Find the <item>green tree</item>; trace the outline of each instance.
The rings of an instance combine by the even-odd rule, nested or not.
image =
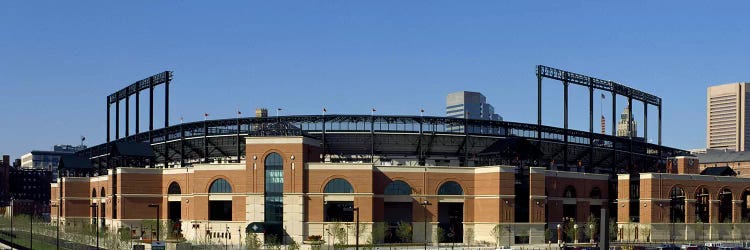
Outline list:
[[[599,224],[599,220],[596,216],[590,215],[587,220],[587,228],[586,233],[587,231],[586,237],[589,238],[593,243],[595,240],[595,238],[598,234]]]
[[[499,247],[504,231],[503,227],[499,224],[496,224],[490,233],[493,238],[495,242],[495,246],[496,248]]]
[[[396,234],[399,239],[403,242],[411,242],[413,230],[411,223],[403,222],[404,221],[400,222],[396,230]]]
[[[246,249],[250,250],[254,249],[258,249],[262,246],[262,242],[260,240],[257,233],[250,233],[246,235],[245,241]]]
[[[383,242],[385,234],[386,228],[385,229],[385,224],[381,222],[377,222],[373,224],[373,229],[372,229],[370,237],[371,237],[370,242],[372,244],[378,244]]]

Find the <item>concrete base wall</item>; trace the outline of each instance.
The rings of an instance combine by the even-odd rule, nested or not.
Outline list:
[[[750,239],[750,223],[656,223],[648,224],[630,223],[628,224],[619,224],[618,227],[619,232],[618,236],[623,235],[618,241],[623,242],[696,242],[719,241],[745,241]],[[636,225],[638,229],[638,238],[634,238]]]

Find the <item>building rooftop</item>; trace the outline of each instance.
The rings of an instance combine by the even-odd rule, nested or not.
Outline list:
[[[750,151],[734,151],[712,150],[707,150],[707,152],[702,154],[695,154],[698,158],[700,163],[714,163],[735,162],[750,161]]]

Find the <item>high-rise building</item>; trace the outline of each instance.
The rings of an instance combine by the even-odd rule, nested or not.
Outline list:
[[[747,138],[750,137],[750,131],[748,131],[747,123],[748,119],[747,115],[749,106],[747,104],[750,98],[747,94],[748,90],[748,83],[744,82],[734,83],[712,86],[707,89],[707,127],[706,132],[707,148],[712,149],[719,149],[739,151],[745,151]]]
[[[447,94],[446,103],[446,116],[448,117],[473,119],[496,120],[501,121],[502,119],[501,115],[496,114],[493,106],[487,103],[486,98],[484,95],[478,92],[460,91]]]
[[[625,107],[617,126],[617,136],[625,137],[629,137],[636,138],[637,136],[637,123],[633,117],[632,113],[628,107]]]

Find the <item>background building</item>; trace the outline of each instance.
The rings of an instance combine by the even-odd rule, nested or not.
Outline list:
[[[625,107],[617,126],[617,136],[625,137],[629,137],[636,138],[637,136],[637,123],[634,118],[629,108]]]
[[[739,151],[745,151],[747,138],[750,134],[747,127],[747,107],[748,109],[747,83],[743,82],[708,87],[707,92],[707,148],[712,149],[725,149]]]
[[[488,104],[484,95],[478,92],[461,91],[447,94],[446,103],[446,117],[461,118],[502,121],[502,116],[495,114],[495,110],[492,105]]]
[[[57,180],[57,169],[62,155],[71,155],[80,150],[86,149],[85,145],[74,146],[70,145],[55,145],[52,151],[45,151],[35,150],[21,156],[21,168],[26,169],[38,169],[50,171],[52,174],[52,180]]]
[[[7,155],[3,155],[2,160],[0,163],[0,208],[5,207],[9,205],[10,193],[10,171],[11,167],[10,162],[10,157]],[[5,211],[0,211],[3,212]]]

